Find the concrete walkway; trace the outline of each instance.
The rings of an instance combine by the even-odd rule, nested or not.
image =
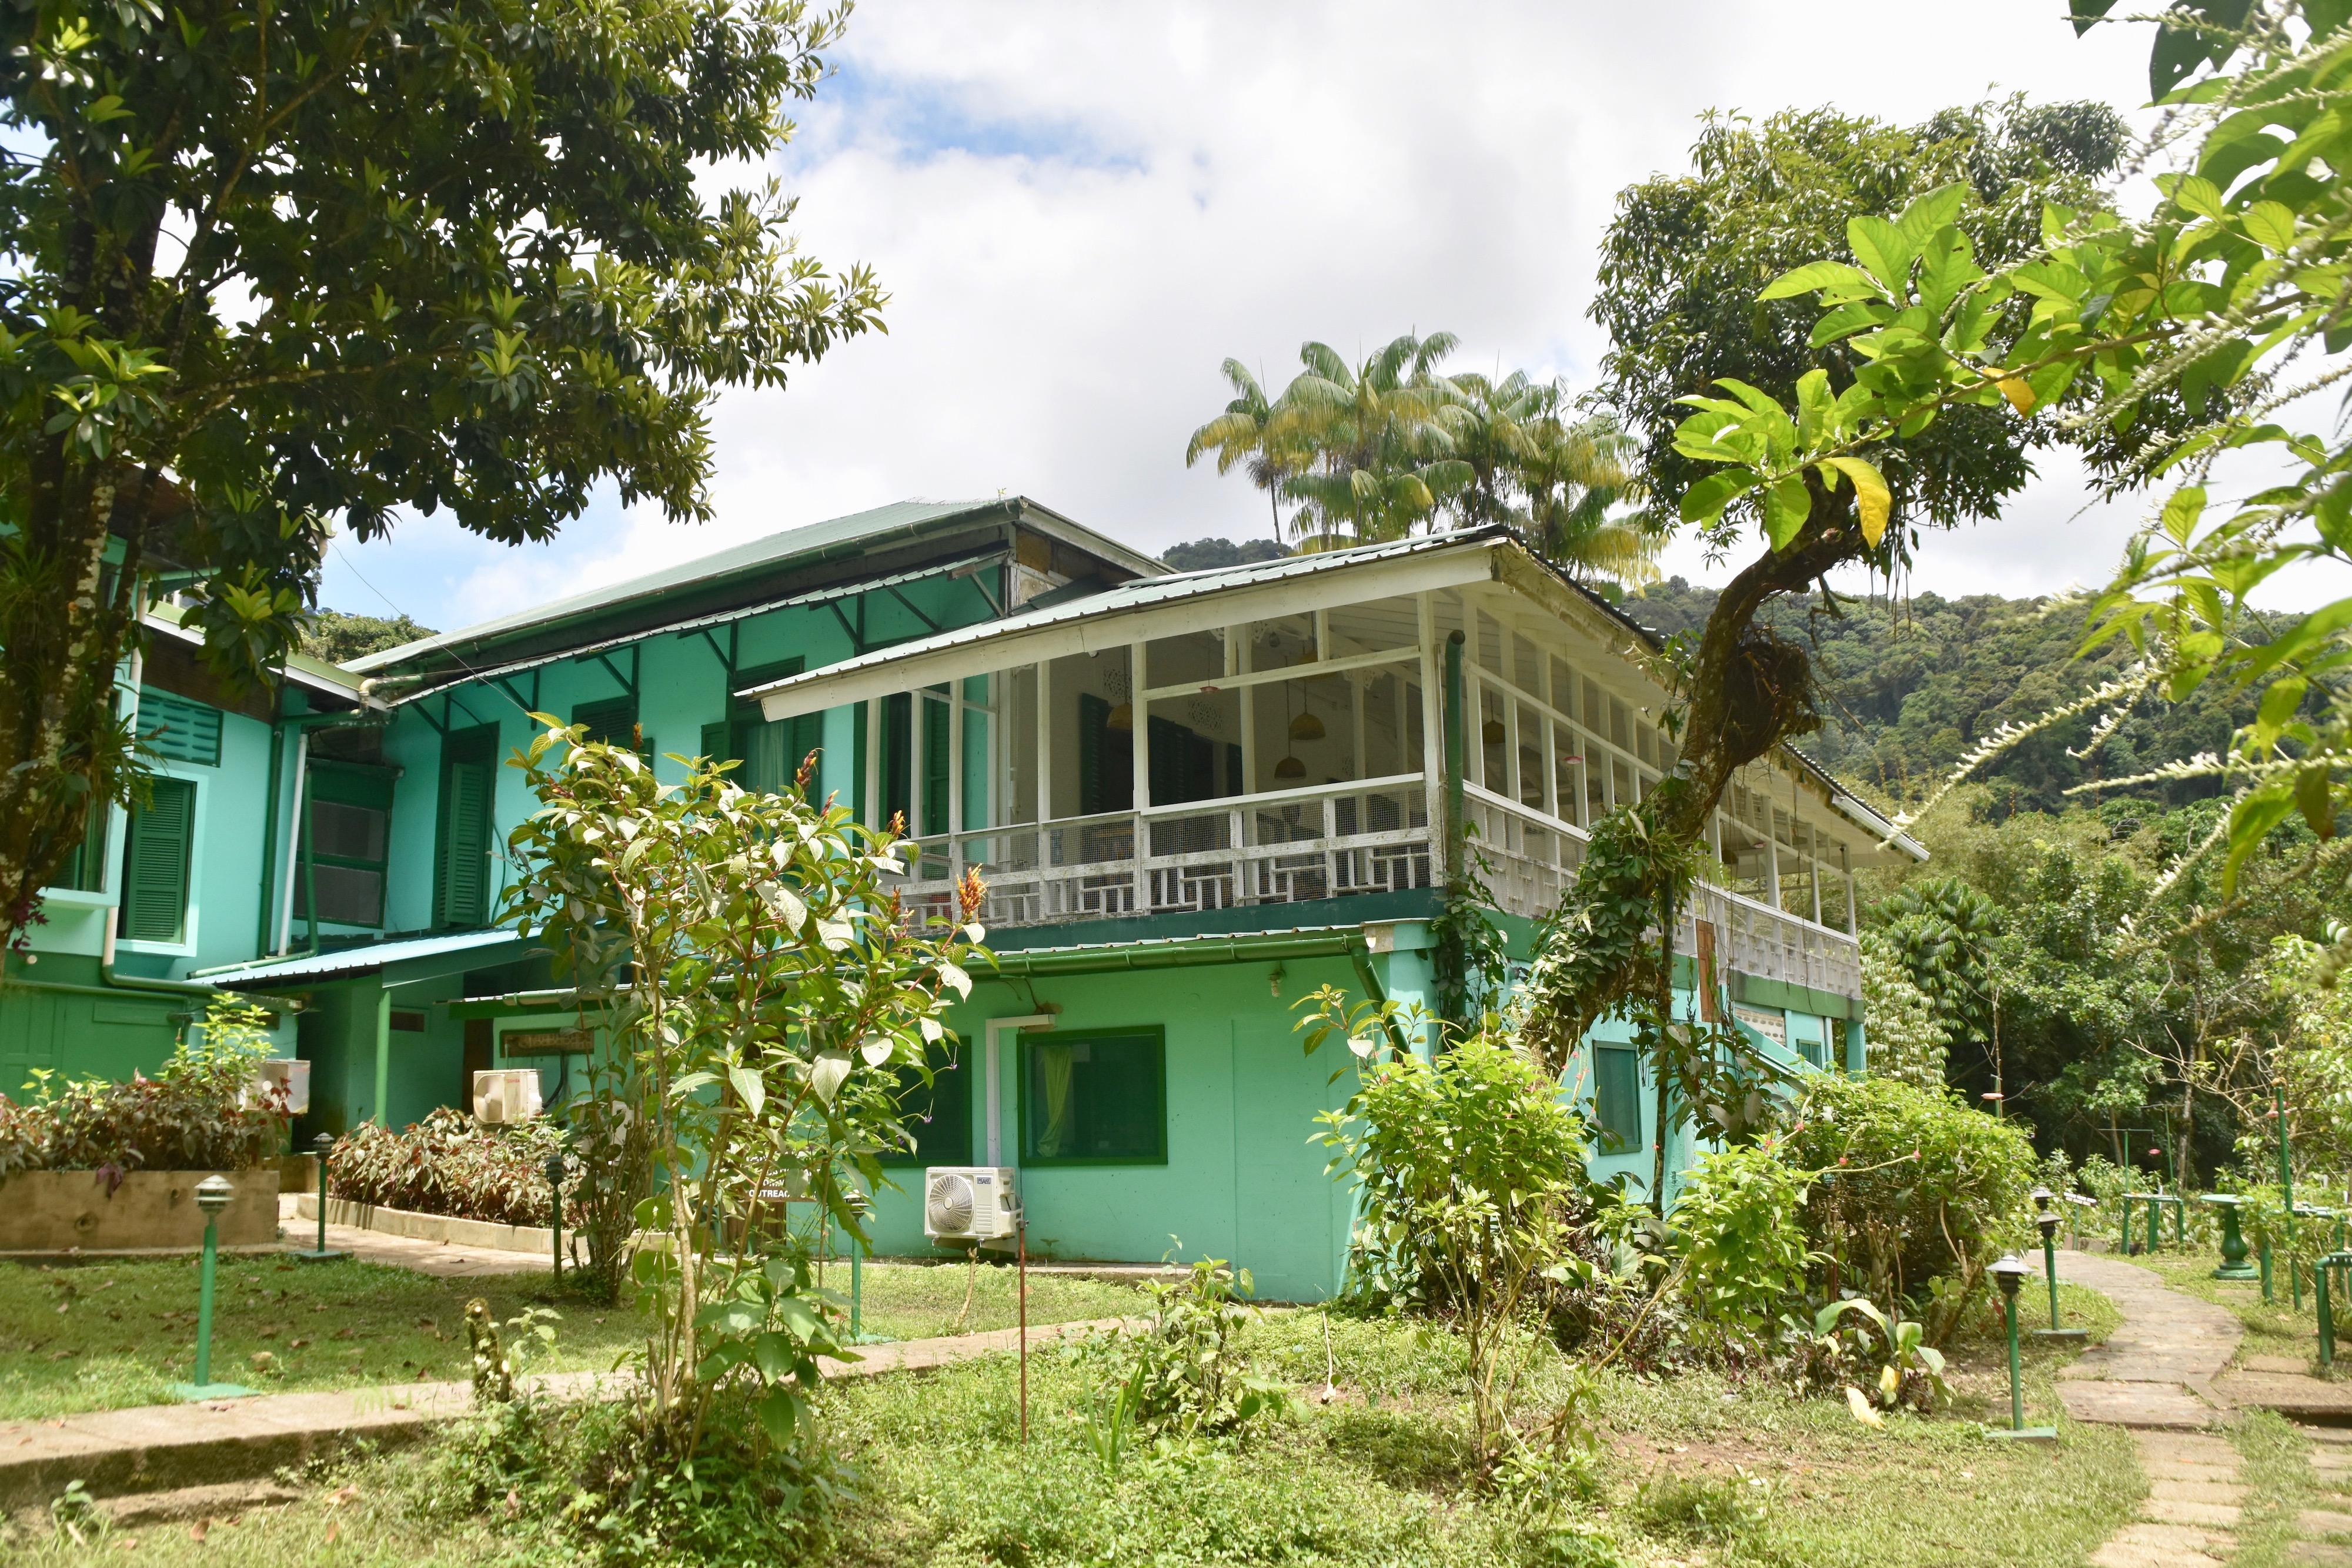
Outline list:
[[[459,1416],[471,1406],[471,1385],[449,1381],[96,1412],[48,1420],[0,1423],[0,1512],[47,1504],[77,1479],[96,1497],[150,1492],[264,1478],[364,1440],[382,1446],[413,1439],[431,1425]],[[867,1346],[857,1363],[822,1362],[827,1379],[923,1370],[1017,1350],[1017,1329]],[[621,1397],[631,1386],[626,1377],[581,1372],[531,1379],[533,1388],[560,1401]],[[1108,1319],[1030,1328],[1032,1353],[1093,1330],[1117,1327],[1134,1320]]]
[[[2059,1396],[2069,1415],[2078,1421],[2111,1424],[2146,1430],[2201,1429],[2214,1425],[2221,1413],[2213,1383],[2230,1363],[2244,1335],[2239,1318],[2226,1308],[2174,1291],[2151,1271],[2108,1257],[2063,1249],[2057,1256],[2060,1280],[2097,1290],[2116,1303],[2125,1320],[2107,1340],[2060,1372]]]
[[[2059,1396],[2074,1419],[2131,1427],[2151,1488],[2137,1520],[2103,1545],[2090,1559],[2096,1568],[2208,1568],[2236,1554],[2247,1492],[2237,1448],[2226,1436],[2211,1431],[2236,1406],[2269,1406],[2242,1371],[2227,1372],[2242,1339],[2242,1324],[2229,1310],[2171,1289],[2147,1270],[2105,1256],[2061,1252],[2060,1278],[2099,1290],[2117,1304],[2125,1321],[2107,1341],[2060,1372]],[[2352,1551],[2334,1542],[2352,1538],[2352,1514],[2316,1508],[2298,1513],[2285,1562],[2313,1568],[2352,1568]],[[2323,1487],[2352,1485],[2352,1432],[2305,1427],[2300,1434],[2312,1443],[2311,1464]],[[2269,1382],[2318,1383],[2282,1367],[2266,1370]]]

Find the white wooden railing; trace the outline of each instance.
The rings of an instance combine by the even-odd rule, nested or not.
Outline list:
[[[1417,774],[929,836],[904,847],[909,872],[898,887],[908,915],[951,913],[961,873],[976,867],[987,886],[981,919],[992,928],[1297,903],[1439,885],[1444,880],[1443,826],[1429,821],[1433,782]],[[1858,998],[1859,956],[1854,938],[1727,889],[1701,883],[1682,915],[1676,946],[1684,953],[1696,952],[1696,920],[1713,923],[1718,964],[1748,975]],[[1588,835],[1570,823],[1473,784],[1464,786],[1465,817],[1498,910],[1535,918],[1549,911],[1577,873]]]

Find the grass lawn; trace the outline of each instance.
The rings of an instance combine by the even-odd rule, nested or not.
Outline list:
[[[2228,1307],[2238,1315],[2246,1330],[2240,1354],[2287,1356],[2317,1364],[2317,1325],[2315,1297],[2310,1278],[2305,1278],[2301,1310],[2295,1310],[2284,1268],[2274,1281],[2274,1301],[2265,1304],[2258,1281],[2223,1281],[2210,1277],[2221,1262],[2219,1254],[2162,1252],[2124,1260],[2158,1274],[2174,1290]]]
[[[469,1377],[462,1314],[465,1302],[480,1295],[502,1322],[535,1301],[552,1301],[562,1317],[551,1370],[607,1370],[640,1342],[644,1329],[635,1309],[600,1306],[557,1292],[543,1274],[452,1281],[353,1260],[300,1265],[270,1256],[228,1256],[219,1261],[213,1375],[271,1393]],[[192,1375],[199,1272],[194,1260],[141,1260],[52,1265],[0,1263],[0,1420],[170,1402],[165,1385]],[[901,1339],[1013,1326],[1015,1308],[1012,1270],[984,1265],[971,1281],[964,1268],[891,1265],[865,1270],[864,1324],[868,1333]],[[1142,1311],[1141,1292],[1125,1285],[1032,1276],[1029,1317],[1039,1323],[1125,1315]],[[826,1282],[846,1297],[849,1270],[837,1265]],[[973,1287],[970,1313],[961,1312],[968,1283]]]
[[[1651,1381],[1604,1374],[1599,1392],[1602,1430],[1589,1498],[1549,1521],[1463,1492],[1463,1357],[1453,1337],[1397,1322],[1366,1322],[1306,1311],[1266,1315],[1247,1335],[1254,1364],[1294,1383],[1303,1396],[1296,1417],[1242,1444],[1199,1443],[1142,1449],[1112,1472],[1088,1445],[1087,1417],[1103,1395],[1084,1365],[1056,1354],[1032,1363],[1030,1446],[1019,1445],[1014,1363],[1004,1357],[828,1390],[819,1419],[856,1479],[828,1563],[867,1568],[961,1563],[1248,1563],[1466,1565],[1705,1563],[1885,1568],[2075,1564],[2129,1518],[2146,1486],[2126,1433],[2065,1425],[2055,1450],[1990,1442],[1976,1421],[2007,1416],[1999,1342],[1979,1330],[1955,1349],[1956,1410],[1930,1418],[1894,1414],[1876,1430],[1854,1422],[1842,1396],[1797,1396],[1766,1378],[1690,1372]],[[153,1526],[79,1548],[58,1538],[23,1542],[33,1563],[182,1564],[585,1563],[577,1546],[546,1518],[467,1504],[446,1441],[320,1474],[303,1502],[210,1525],[201,1544],[186,1524]],[[2055,1408],[2051,1375],[2068,1353],[2034,1349],[2028,1356],[2029,1416],[2046,1420]],[[2069,1292],[2095,1333],[2113,1324],[2103,1300]]]

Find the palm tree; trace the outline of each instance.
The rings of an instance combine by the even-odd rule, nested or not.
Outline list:
[[[1302,549],[1327,549],[1404,537],[1473,478],[1471,468],[1455,457],[1444,411],[1453,402],[1452,391],[1433,369],[1458,343],[1450,332],[1423,338],[1402,335],[1353,367],[1328,344],[1311,341],[1301,347],[1304,373],[1291,381],[1274,408],[1268,425],[1286,448],[1315,454],[1311,466],[1284,482],[1284,494],[1301,504],[1292,521]]]
[[[1536,451],[1529,426],[1553,413],[1558,388],[1532,383],[1522,371],[1496,381],[1473,373],[1461,373],[1442,379],[1445,401],[1437,415],[1448,433],[1456,456],[1471,469],[1471,479],[1453,494],[1449,507],[1461,528],[1504,521],[1525,527],[1526,510],[1515,503],[1522,466]]]
[[[1638,466],[1639,444],[1611,414],[1575,419],[1565,415],[1566,400],[1557,384],[1544,389],[1546,410],[1522,427],[1527,444],[1514,476],[1525,503],[1514,518],[1538,553],[1576,578],[1601,577],[1635,588],[1659,579],[1658,559],[1671,532],[1645,505],[1648,493]]]
[[[1217,472],[1223,476],[1237,465],[1244,466],[1254,484],[1267,493],[1273,514],[1273,538],[1278,545],[1284,538],[1280,505],[1283,483],[1302,466],[1305,455],[1286,449],[1271,429],[1274,409],[1255,376],[1236,359],[1226,359],[1221,371],[1237,395],[1226,404],[1223,413],[1192,432],[1184,459],[1190,468],[1207,452],[1216,452]]]

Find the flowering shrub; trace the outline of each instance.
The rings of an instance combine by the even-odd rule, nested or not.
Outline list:
[[[34,1071],[34,1099],[19,1104],[0,1094],[0,1176],[21,1170],[242,1170],[256,1167],[282,1151],[289,1116],[282,1090],[259,1084],[257,1064],[270,1052],[264,1010],[247,1002],[218,1002],[206,1013],[202,1042],[193,1048],[184,1041],[155,1078],[135,1074],[127,1083],[98,1078],[56,1085],[47,1071]]]
[[[335,1197],[370,1205],[500,1224],[543,1226],[551,1216],[546,1158],[562,1148],[560,1129],[544,1120],[496,1127],[480,1127],[464,1112],[444,1106],[399,1133],[366,1123],[341,1136],[329,1155],[329,1186]],[[575,1171],[567,1170],[566,1194],[576,1192]],[[566,1226],[575,1224],[576,1211],[568,1195]]]

